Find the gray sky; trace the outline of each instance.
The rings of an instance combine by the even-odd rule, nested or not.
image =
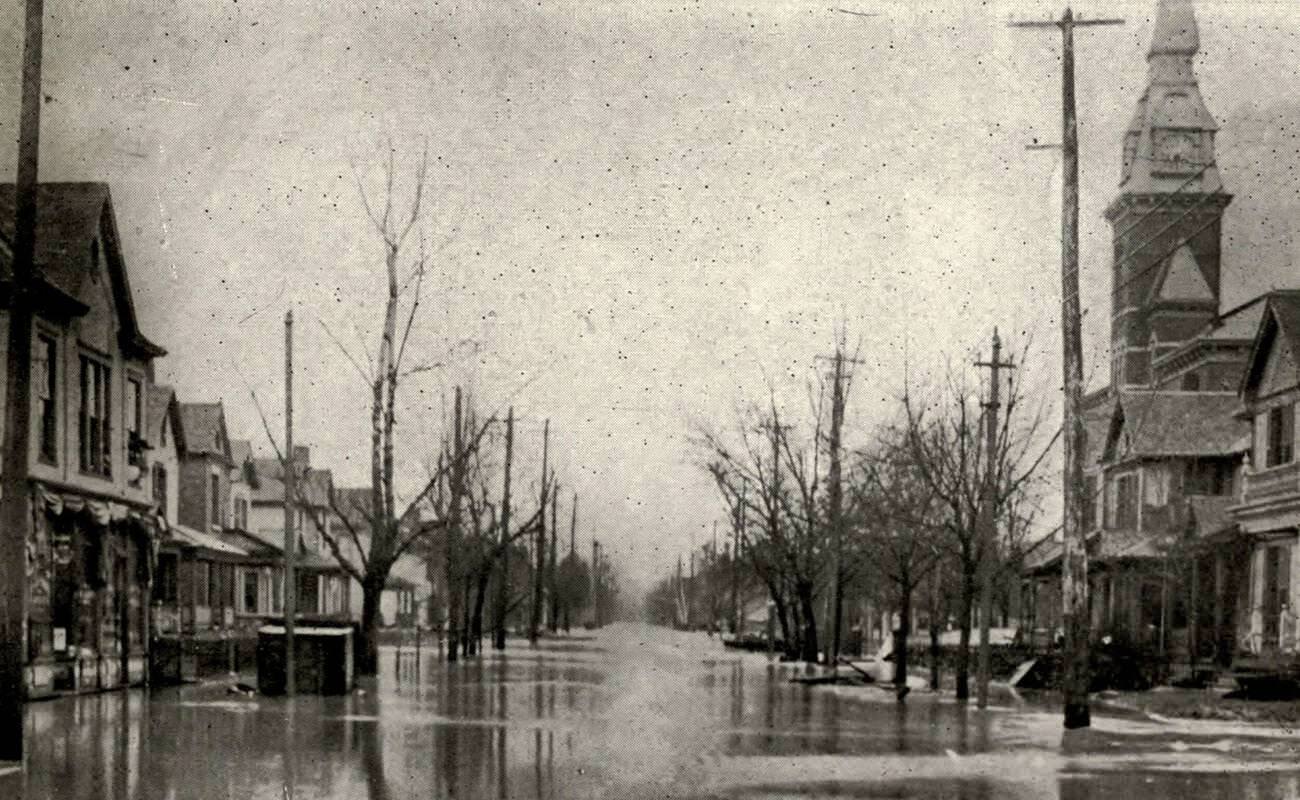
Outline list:
[[[421,359],[446,360],[449,342],[472,339],[445,371],[409,383],[404,400],[409,484],[436,440],[449,386],[469,382],[487,412],[513,397],[525,446],[539,444],[541,419],[551,417],[562,483],[582,494],[582,541],[597,530],[627,574],[643,582],[665,571],[694,536],[701,542],[720,507],[687,439],[695,423],[724,424],[771,379],[793,412],[805,408],[802,389],[842,318],[864,347],[850,422],[862,438],[901,388],[904,358],[919,373],[970,360],[998,324],[1013,351],[1034,343],[1022,379],[1053,398],[1058,387],[1059,176],[1055,152],[1025,152],[1026,143],[1059,141],[1058,36],[1007,29],[1007,19],[1060,14],[1054,2],[840,2],[882,16],[858,18],[813,2],[329,2],[115,3],[47,3],[42,179],[109,181],[144,330],[171,351],[158,371],[187,400],[224,399],[233,434],[266,447],[244,380],[255,388],[279,430],[282,312],[292,304],[299,321],[297,435],[344,484],[366,481],[367,390],[321,328],[321,322],[357,353],[376,336],[383,253],[361,207],[350,163],[377,193],[388,139],[408,179],[425,141],[431,158],[424,235],[436,248],[433,282],[412,343]],[[1218,159],[1233,202],[1225,229],[1225,306],[1277,285],[1295,285],[1296,144],[1299,7],[1290,2],[1200,2],[1202,94],[1221,125]],[[1100,216],[1118,181],[1121,134],[1142,88],[1154,0],[1076,4],[1085,16],[1124,15],[1129,25],[1079,35],[1087,372],[1104,377],[1110,230]],[[18,75],[21,4],[7,5],[0,20],[0,70]],[[0,85],[0,164],[15,163],[16,78]]]

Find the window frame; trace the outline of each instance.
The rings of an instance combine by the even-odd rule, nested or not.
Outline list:
[[[79,424],[79,467],[83,474],[112,480],[112,366],[100,357],[83,351],[79,356],[80,373]]]
[[[38,458],[44,463],[57,466],[59,457],[58,420],[58,341],[55,335],[38,331],[36,341],[44,356],[45,366],[43,379],[40,383],[40,424],[38,442]]]
[[[1265,469],[1284,466],[1293,463],[1295,459],[1295,402],[1270,407],[1266,413],[1266,448]]]

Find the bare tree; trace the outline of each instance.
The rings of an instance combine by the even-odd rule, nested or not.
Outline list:
[[[905,417],[902,440],[909,461],[943,509],[940,519],[958,568],[960,640],[956,669],[956,693],[959,700],[969,698],[969,645],[979,570],[984,558],[998,559],[997,552],[987,552],[979,530],[986,496],[993,504],[992,515],[1000,528],[1006,525],[1008,509],[1022,496],[1032,491],[1038,471],[1058,438],[1059,429],[1049,438],[1044,435],[1044,413],[1041,407],[1026,415],[1021,409],[1019,384],[1012,384],[1002,419],[997,421],[994,453],[987,452],[978,395],[959,377],[950,372],[943,383],[919,396],[908,387],[902,402]],[[995,489],[986,493],[986,479]]]

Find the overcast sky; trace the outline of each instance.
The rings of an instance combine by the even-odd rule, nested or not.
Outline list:
[[[41,179],[109,182],[144,330],[169,350],[158,371],[188,401],[224,399],[233,435],[267,449],[245,382],[255,389],[279,430],[282,315],[291,306],[299,322],[296,438],[345,485],[367,480],[367,390],[323,329],[360,354],[377,336],[383,251],[363,212],[351,164],[377,194],[389,139],[407,180],[426,141],[431,162],[422,225],[435,275],[412,340],[417,360],[447,361],[447,369],[409,382],[403,400],[407,486],[436,442],[450,386],[470,383],[485,413],[512,401],[521,417],[520,446],[538,450],[542,420],[550,417],[562,484],[581,495],[581,547],[596,531],[625,572],[642,583],[664,572],[722,513],[689,439],[694,425],[727,425],[739,403],[763,397],[769,378],[797,412],[816,357],[831,350],[839,320],[864,344],[850,415],[854,436],[865,437],[902,386],[904,357],[917,372],[970,361],[997,324],[1014,351],[1034,342],[1021,376],[1032,390],[1054,399],[1059,386],[1059,175],[1055,151],[1025,151],[1027,143],[1060,141],[1058,36],[1007,29],[1007,19],[1060,14],[1057,2],[834,2],[879,17],[844,15],[816,2],[463,2],[306,3],[292,0],[126,4],[95,1],[47,4]],[[1200,2],[1202,94],[1220,122],[1219,163],[1233,202],[1225,229],[1225,306],[1277,285],[1300,285],[1294,265],[1297,201],[1297,77],[1300,7],[1288,2]],[[1118,184],[1121,134],[1141,90],[1155,1],[1076,4],[1085,16],[1126,16],[1128,25],[1079,34],[1079,82],[1083,153],[1083,240],[1088,374],[1105,377],[1109,231],[1100,214]],[[13,175],[21,21],[17,2],[0,17],[0,93],[0,160]]]

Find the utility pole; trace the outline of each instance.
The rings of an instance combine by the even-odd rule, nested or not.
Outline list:
[[[742,482],[740,496],[733,522],[733,542],[730,561],[731,581],[731,624],[733,636],[738,639],[740,635],[739,580],[738,564],[744,523],[746,514],[747,479]]]
[[[292,697],[296,692],[295,625],[297,590],[295,566],[296,542],[296,505],[295,501],[296,483],[293,428],[293,314],[291,308],[285,314],[285,427],[284,484],[284,537],[283,546],[285,637],[285,693]]]
[[[1064,728],[1071,729],[1090,727],[1089,689],[1089,636],[1086,535],[1082,527],[1085,435],[1082,410],[1083,384],[1081,325],[1079,298],[1079,161],[1074,72],[1074,28],[1082,26],[1117,25],[1124,21],[1116,19],[1076,20],[1068,7],[1059,21],[1011,23],[1015,27],[1060,29],[1063,37],[1062,61],[1063,183],[1062,225],[1062,328],[1064,392],[1064,498],[1062,578],[1063,617],[1065,633],[1065,665],[1063,685]]]
[[[536,645],[542,623],[543,605],[543,578],[545,571],[546,541],[546,515],[548,499],[548,482],[549,418],[544,424],[544,434],[542,472],[537,533],[535,551],[535,566],[533,584],[533,599],[530,617],[529,636],[530,645]]]
[[[514,419],[512,406],[508,411],[506,426],[504,477],[501,517],[501,573],[497,588],[496,619],[494,629],[494,649],[503,650],[506,645],[506,633],[510,586],[510,533],[511,477]]]
[[[592,546],[592,579],[593,617],[594,627],[598,629],[601,627],[600,600],[599,594],[600,588],[599,566],[600,558],[600,546],[598,541],[593,537]]]
[[[567,560],[572,566],[576,559],[576,531],[578,504],[578,496],[576,490],[573,495],[571,514],[570,539],[570,552]],[[573,601],[573,586],[566,586],[563,608],[563,628],[567,635],[571,629],[571,617]]]
[[[695,544],[694,531],[692,531],[690,549],[688,556],[689,569],[687,603],[687,630],[692,630],[693,616],[693,608],[696,591],[695,568]]]
[[[27,0],[23,57],[19,156],[15,194],[15,228],[11,285],[8,301],[8,349],[3,440],[3,473],[0,477],[0,519],[3,523],[0,575],[1,582],[0,639],[0,760],[23,763],[25,726],[24,721],[27,602],[27,544],[32,525],[29,474],[31,422],[32,304],[37,207],[43,35],[43,0]]]
[[[832,536],[831,629],[829,641],[826,650],[826,663],[831,666],[837,665],[841,638],[843,595],[843,547],[844,525],[842,467],[842,432],[848,393],[851,376],[846,373],[845,361],[857,364],[862,362],[856,358],[846,358],[842,341],[831,358],[833,365],[832,410],[829,438],[828,513]]]
[[[447,662],[458,662],[464,635],[462,629],[464,568],[461,559],[463,555],[460,550],[461,503],[465,479],[466,460],[464,450],[462,391],[457,385],[454,398],[452,448],[450,467],[450,505],[446,530],[445,560],[447,577],[448,606],[447,621],[448,639]]]
[[[990,362],[976,362],[975,366],[990,369],[990,393],[985,408],[986,443],[986,461],[980,508],[980,631],[977,676],[977,706],[982,709],[987,707],[991,668],[990,622],[992,614],[994,564],[995,560],[999,482],[998,434],[1000,402],[1000,375],[1002,369],[1014,369],[1014,363],[1001,361],[1001,341],[995,327],[992,339],[992,357]]]
[[[558,503],[559,485],[552,480],[554,488],[551,494],[551,535],[549,543],[549,556],[547,589],[549,594],[549,619],[548,624],[549,632],[553,634],[559,629],[559,594],[557,590],[557,582]]]
[[[718,616],[717,609],[717,594],[716,583],[718,558],[717,553],[717,521],[714,519],[712,527],[712,544],[706,564],[708,583],[710,618],[708,624],[708,629],[711,636],[714,631]]]

